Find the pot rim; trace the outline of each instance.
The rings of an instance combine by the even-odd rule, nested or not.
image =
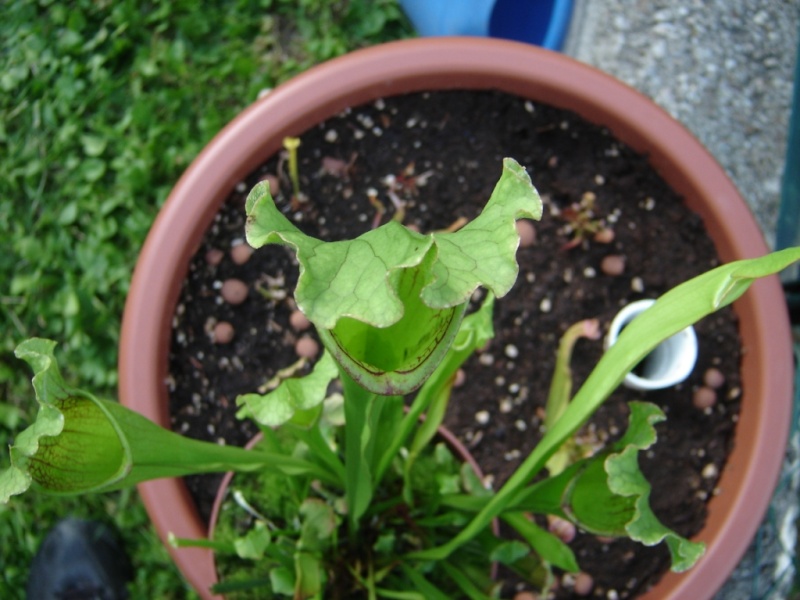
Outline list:
[[[683,126],[642,94],[606,74],[566,56],[526,44],[496,39],[455,37],[403,40],[366,48],[318,65],[285,83],[243,111],[206,146],[177,183],[154,222],[137,262],[123,316],[119,364],[120,401],[168,427],[166,376],[172,318],[189,263],[215,213],[231,189],[260,163],[279,149],[283,136],[300,134],[309,127],[348,108],[388,96],[435,89],[495,89],[572,110],[588,120],[606,126],[617,138],[650,157],[651,164],[702,218],[723,262],[762,255],[769,251],[750,210],[719,164]],[[692,570],[682,574],[668,573],[646,598],[666,596],[700,598],[712,597],[741,558],[765,513],[780,472],[790,424],[793,373],[790,328],[779,280],[775,276],[757,282],[735,305],[745,352],[742,363],[743,395],[735,445],[719,482],[720,494],[710,500],[708,522],[697,538],[709,543],[706,555]],[[181,537],[202,537],[205,532],[181,480],[159,480],[138,486],[147,509],[163,540],[169,530]],[[170,550],[184,574],[199,565],[199,575],[187,575],[198,590],[207,585],[211,551],[194,549]],[[175,506],[164,501],[164,494],[189,508],[189,514],[179,517]]]

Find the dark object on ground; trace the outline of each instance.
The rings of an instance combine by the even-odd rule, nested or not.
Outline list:
[[[127,585],[133,574],[130,559],[114,533],[108,526],[97,522],[68,518],[59,522],[46,537],[32,563],[27,586],[27,596],[29,600],[120,600],[128,598]]]

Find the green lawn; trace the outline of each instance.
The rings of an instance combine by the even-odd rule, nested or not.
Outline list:
[[[27,368],[13,356],[13,348],[27,336],[44,336],[59,341],[59,359],[69,379],[104,396],[113,397],[117,379],[116,360],[122,309],[138,251],[156,214],[174,183],[203,146],[263,89],[272,87],[311,65],[361,46],[412,35],[396,0],[273,0],[197,3],[192,1],[84,0],[69,2],[10,0],[4,4],[0,26],[0,300],[0,440],[6,447],[15,432],[27,424],[34,409]],[[0,598],[22,598],[28,565],[42,537],[58,519],[70,513],[114,522],[120,529],[138,570],[132,598],[192,598],[151,529],[135,493],[127,492],[80,499],[60,499],[31,494],[0,507]],[[7,453],[1,452],[0,469],[7,465]]]

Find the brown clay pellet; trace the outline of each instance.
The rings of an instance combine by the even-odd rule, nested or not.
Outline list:
[[[229,279],[223,282],[220,293],[223,299],[230,304],[237,305],[245,301],[248,295],[248,287],[244,282],[238,279]]]
[[[316,357],[319,352],[319,344],[312,337],[305,336],[298,339],[295,344],[295,351],[298,356],[302,358],[312,359]]]
[[[215,324],[212,333],[212,339],[214,343],[223,345],[231,342],[234,336],[234,329],[231,323],[224,321],[220,321]]]

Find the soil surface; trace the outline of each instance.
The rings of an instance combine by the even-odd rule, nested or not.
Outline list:
[[[542,418],[559,337],[575,321],[597,317],[604,331],[618,310],[629,301],[657,297],[675,285],[718,264],[716,252],[701,223],[642,157],[616,140],[610,132],[563,111],[497,92],[454,92],[405,95],[350,110],[303,134],[299,154],[300,189],[306,201],[294,201],[286,156],[274,157],[232,192],[192,263],[175,316],[170,369],[171,408],[174,429],[189,436],[243,446],[257,429],[234,418],[236,395],[253,391],[296,360],[295,341],[314,333],[297,331],[289,325],[297,268],[290,251],[279,247],[261,248],[240,265],[233,259],[244,236],[244,199],[254,183],[269,176],[278,176],[277,204],[306,233],[328,240],[352,238],[394,215],[396,201],[405,208],[404,222],[424,232],[454,226],[479,214],[499,177],[503,157],[511,156],[527,168],[545,203],[544,217],[535,226],[535,243],[518,251],[520,274],[515,288],[495,305],[495,340],[465,365],[466,383],[453,393],[446,424],[472,451],[497,488],[541,438]],[[734,314],[728,308],[698,324],[699,361],[689,380],[671,389],[647,393],[618,389],[583,430],[587,436],[602,441],[619,437],[627,425],[627,402],[639,398],[660,405],[669,419],[657,426],[659,441],[640,463],[653,488],[651,503],[660,520],[686,537],[698,532],[705,520],[705,502],[713,493],[731,445],[739,408],[740,339]],[[624,540],[610,541],[579,533],[572,545],[582,569],[593,577],[592,597],[632,597],[646,590],[670,565],[665,547],[647,548]],[[602,341],[579,340],[572,360],[576,391],[602,353]],[[186,479],[202,515],[208,516],[220,475]],[[692,398],[711,367],[725,375],[712,407],[696,408]],[[246,285],[245,301],[233,305],[222,298],[223,282],[236,278]],[[216,323],[231,323],[233,339],[226,344],[213,340]],[[619,274],[603,262],[609,256],[623,257],[624,269]],[[570,597],[575,593],[569,576],[562,581],[558,597]],[[596,228],[614,232],[601,242],[593,239]],[[374,199],[387,209],[378,216]]]

